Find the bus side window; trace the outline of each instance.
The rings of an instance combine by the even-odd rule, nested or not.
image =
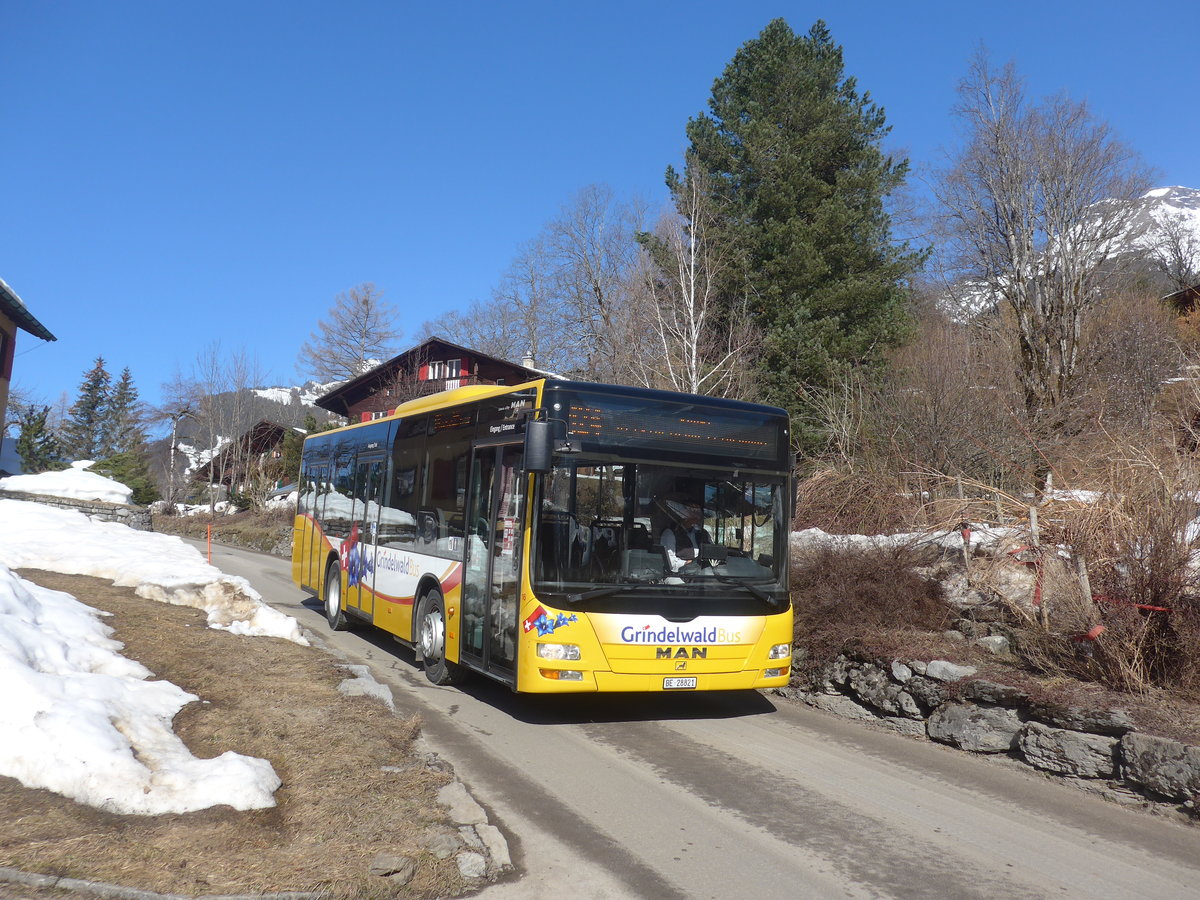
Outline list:
[[[325,497],[324,512],[326,533],[328,537],[345,539],[350,536],[353,510],[356,452],[349,440],[345,440],[335,448],[335,454],[330,473],[331,488]]]
[[[399,423],[392,450],[391,482],[387,506],[382,512],[379,525],[379,545],[384,546],[400,547],[411,549],[418,537],[417,515],[419,506],[420,480],[420,464],[425,448],[425,435],[428,420],[424,417],[413,417]]]
[[[422,514],[418,529],[428,520],[436,519],[437,536],[434,542],[423,546],[425,552],[447,557],[461,557],[466,493],[466,469],[474,430],[472,413],[467,410],[457,410],[452,413],[440,413],[433,416],[432,428],[426,444],[426,464],[424,468],[424,499],[421,505],[422,512],[427,510],[432,514],[427,517]]]

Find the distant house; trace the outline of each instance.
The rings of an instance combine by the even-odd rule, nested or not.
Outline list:
[[[302,436],[307,433],[303,429],[286,426],[264,420],[257,423],[196,471],[197,478],[210,484],[221,484],[230,489],[245,493],[256,481],[265,489],[279,487],[287,478],[287,473],[283,472],[283,442],[289,431]]]
[[[0,279],[0,435],[4,434],[9,393],[9,387],[12,376],[17,330],[23,330],[45,341],[55,341],[56,337],[31,314],[20,299],[2,279]]]
[[[1163,302],[1169,306],[1177,315],[1186,315],[1194,310],[1200,302],[1200,283],[1177,291],[1163,298]]]
[[[387,415],[399,405],[411,399],[428,394],[470,385],[518,384],[547,374],[531,367],[533,361],[527,360],[528,365],[519,365],[433,337],[316,399],[317,406],[347,418],[352,422],[367,421]]]

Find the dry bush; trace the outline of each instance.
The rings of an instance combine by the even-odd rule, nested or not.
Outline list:
[[[792,564],[791,585],[795,614],[795,644],[805,651],[803,667],[812,670],[850,648],[868,646],[890,632],[942,632],[956,615],[943,600],[938,585],[923,578],[913,568],[921,562],[912,548],[864,551],[823,548],[800,553]]]
[[[1087,486],[1099,494],[1095,501],[1048,507],[1044,522],[1046,540],[1072,548],[1071,553],[1085,561],[1095,602],[1078,588],[1046,592],[1052,636],[1043,635],[1029,641],[1028,661],[1046,669],[1058,669],[1126,691],[1142,691],[1155,686],[1191,693],[1200,687],[1200,575],[1193,563],[1195,541],[1188,528],[1197,514],[1196,478],[1186,460],[1181,461],[1170,447],[1150,434],[1142,445],[1114,439],[1091,462],[1078,465],[1090,472],[1092,480]],[[1097,624],[1104,628],[1095,641],[1073,640]]]
[[[922,526],[923,520],[920,500],[903,479],[883,471],[827,466],[817,470],[798,483],[793,524],[796,530],[813,527],[835,534],[877,534],[913,530]]]

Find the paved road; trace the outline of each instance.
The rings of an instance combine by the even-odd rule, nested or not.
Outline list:
[[[486,890],[487,898],[587,898],[1006,897],[1173,898],[1200,897],[1200,829],[1116,805],[1042,777],[1006,760],[983,759],[856,724],[756,693],[555,698],[519,696],[481,679],[459,688],[438,688],[426,682],[409,651],[377,632],[330,633],[318,605],[292,586],[287,561],[223,547],[213,550],[216,566],[249,579],[268,601],[290,614],[392,686],[399,706],[422,714],[426,736],[509,835],[522,878]]]

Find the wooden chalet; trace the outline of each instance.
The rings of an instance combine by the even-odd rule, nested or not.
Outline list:
[[[399,405],[417,397],[470,385],[518,384],[547,374],[526,365],[519,365],[433,337],[385,362],[316,399],[315,405],[355,422],[366,421],[388,415]]]
[[[287,473],[282,472],[283,448],[284,437],[291,431],[302,436],[307,434],[304,429],[286,426],[264,420],[257,423],[195,472],[198,478],[211,484],[221,484],[230,489],[244,491],[251,480],[264,476],[270,476],[275,483],[287,479]]]
[[[17,330],[23,330],[45,341],[55,341],[56,337],[30,313],[21,300],[1,278],[0,281],[0,435],[4,435],[10,381],[12,377]]]

